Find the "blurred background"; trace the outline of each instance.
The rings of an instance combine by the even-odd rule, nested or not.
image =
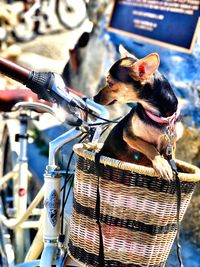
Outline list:
[[[122,26],[127,13],[114,17],[113,11],[114,1],[108,0],[71,0],[67,10],[63,9],[64,0],[52,0],[48,1],[30,0],[21,1],[11,0],[0,0],[0,56],[8,58],[19,64],[36,71],[52,71],[62,75],[66,85],[92,98],[105,83],[106,72],[115,61],[120,58],[118,49],[121,44],[139,59],[144,56],[155,51],[160,55],[161,61],[160,70],[170,82],[180,102],[182,119],[184,126],[183,138],[178,142],[176,157],[200,167],[200,40],[199,27],[197,27],[190,52],[153,43],[126,33],[120,31],[109,31],[108,26],[113,17]],[[200,189],[198,185],[181,226],[181,242],[183,250],[183,256],[185,267],[200,267]],[[59,132],[64,130],[63,126],[58,125],[52,121],[45,126],[38,123],[39,130],[44,131],[45,140],[50,140]],[[22,88],[22,85],[0,74],[0,90]],[[109,108],[112,119],[124,114],[129,110],[128,106],[117,106]],[[173,267],[178,266],[175,249],[170,254],[167,267]],[[170,18],[171,26],[165,30],[176,34],[176,26],[182,23],[176,18]],[[186,34],[183,24],[181,25],[182,35]],[[198,6],[199,13],[199,0]]]

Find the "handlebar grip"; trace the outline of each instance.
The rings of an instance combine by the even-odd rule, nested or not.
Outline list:
[[[52,73],[45,73],[35,72],[25,68],[11,61],[4,58],[0,57],[0,72],[13,79],[25,85],[33,91],[33,92],[38,94],[40,99],[41,98],[47,100],[47,94],[45,94],[44,88],[49,88],[52,79],[49,77],[52,76]]]
[[[5,58],[1,57],[0,58],[0,73],[1,73],[23,84],[29,88],[35,93],[37,94],[41,94],[39,96],[41,99],[43,95],[38,91],[39,90],[46,87],[46,85],[48,89],[52,81],[49,80],[50,76],[54,73],[48,72],[35,72],[29,69],[19,65]],[[70,88],[67,88],[69,91],[78,96],[81,98],[84,98],[84,95]],[[37,91],[36,88],[38,89]]]
[[[36,72],[21,66],[9,60],[2,57],[0,57],[0,72],[13,79],[23,84],[29,88],[35,93],[39,96],[38,97],[47,101],[54,102],[53,97],[51,99],[51,94],[48,90],[52,84],[53,83],[54,75],[52,72]]]
[[[51,93],[47,90],[50,89],[54,81],[54,74],[51,72],[39,72],[31,71],[29,75],[29,78],[26,84],[26,86],[32,90],[33,92],[37,94],[39,98],[52,102],[50,98],[51,98],[50,95]]]
[[[64,98],[58,94],[58,89],[57,91],[53,89],[55,80],[55,74],[52,72],[38,72],[32,71],[13,62],[4,58],[0,57],[0,72],[13,79],[25,85],[38,95],[38,97],[47,101],[52,102],[57,102],[60,104],[65,106],[65,110],[68,112],[67,121],[69,125],[78,126],[82,125],[83,121],[78,117],[74,114],[73,110],[71,111],[68,106],[63,104]],[[65,99],[70,106],[74,106],[77,103],[72,99],[67,99],[68,94],[69,90],[66,86],[64,95],[66,92]]]
[[[31,74],[31,72],[30,70],[15,63],[2,57],[0,57],[0,72],[13,79],[21,83],[26,85],[26,84],[28,81]]]

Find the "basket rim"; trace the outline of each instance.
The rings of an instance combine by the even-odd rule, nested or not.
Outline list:
[[[154,169],[151,167],[144,166],[126,162],[119,160],[107,157],[102,155],[101,157],[100,155],[100,163],[106,166],[108,166],[132,172],[136,172],[143,175],[160,178]],[[199,182],[200,180],[200,168],[190,163],[181,160],[175,159],[176,162],[179,167],[184,167],[191,170],[191,173],[189,173],[179,172],[179,177],[181,181],[186,182]],[[78,143],[80,144],[75,144],[73,147],[74,152],[78,155],[84,157],[82,158],[88,159],[94,162],[95,160],[95,152],[93,151],[88,150],[89,148],[93,150],[96,149],[100,149],[102,145],[103,144],[90,144]]]

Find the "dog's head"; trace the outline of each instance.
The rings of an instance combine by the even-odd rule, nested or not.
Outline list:
[[[150,54],[143,58],[139,60],[127,52],[127,55],[116,62],[113,65],[110,69],[107,76],[107,83],[105,87],[99,91],[99,93],[94,97],[94,101],[100,104],[105,105],[110,105],[115,103],[124,104],[124,103],[137,102],[146,103],[153,107],[158,108],[163,116],[168,116],[176,111],[177,105],[177,100],[168,81],[157,71],[160,63],[160,59],[158,54],[154,53]],[[168,107],[162,107],[166,105]]]

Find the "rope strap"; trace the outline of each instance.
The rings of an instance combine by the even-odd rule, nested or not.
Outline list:
[[[173,171],[175,175],[176,190],[177,204],[177,219],[176,217],[177,223],[177,230],[176,241],[177,255],[180,267],[184,267],[182,260],[181,252],[180,237],[180,217],[181,199],[181,183],[179,178],[178,173],[177,167],[175,162],[172,158],[169,162]]]
[[[96,153],[95,155],[95,159],[96,169],[98,177],[97,192],[96,205],[96,209],[95,213],[96,217],[96,223],[98,224],[99,230],[99,266],[101,267],[105,266],[104,261],[104,250],[103,239],[101,226],[100,219],[100,193],[99,188],[100,172],[101,172],[100,167],[100,158],[101,154],[100,153]]]

